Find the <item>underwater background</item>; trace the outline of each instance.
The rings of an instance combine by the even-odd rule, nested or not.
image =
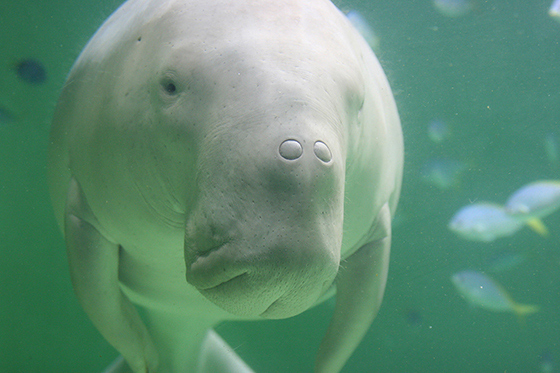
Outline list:
[[[345,11],[358,11],[379,39],[374,49],[390,80],[401,117],[405,142],[405,171],[399,208],[394,223],[391,262],[385,298],[379,314],[356,352],[344,368],[344,372],[560,372],[560,229],[560,211],[543,219],[550,232],[545,238],[524,227],[513,235],[488,242],[467,241],[447,229],[450,220],[461,207],[481,200],[503,204],[511,193],[533,180],[560,179],[560,24],[547,14],[551,0],[441,0],[351,1],[336,2]],[[71,288],[63,240],[52,213],[46,182],[46,152],[50,120],[67,72],[85,44],[101,24],[122,2],[114,0],[5,0],[0,2],[0,367],[0,372],[101,372],[118,354],[105,342],[82,311]],[[315,354],[333,309],[332,300],[289,320],[226,323],[216,329],[256,372],[312,372]],[[480,271],[494,278],[516,302],[541,306],[539,312],[520,318],[509,312],[494,312],[469,304],[453,285],[451,275],[464,270]],[[467,9],[460,13],[452,10],[467,3]]]

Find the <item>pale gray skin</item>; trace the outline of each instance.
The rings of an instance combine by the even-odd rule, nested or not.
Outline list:
[[[319,350],[315,371],[332,373],[340,370],[361,340],[380,307],[386,281],[391,237],[391,223],[400,191],[403,156],[402,136],[396,105],[382,69],[367,44],[336,7],[326,0],[130,0],[112,15],[90,41],[75,64],[64,87],[53,120],[49,157],[49,177],[55,213],[65,235],[73,285],[81,304],[100,332],[122,355],[134,372],[250,371],[215,333],[204,333],[222,320],[291,317],[327,298],[336,284],[337,300],[333,318]],[[123,370],[127,364],[116,362],[113,371]]]

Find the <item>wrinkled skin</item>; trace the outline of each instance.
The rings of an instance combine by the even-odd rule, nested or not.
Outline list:
[[[226,319],[283,318],[297,315],[337,291],[337,306],[316,362],[316,372],[338,372],[357,345],[380,307],[386,279],[391,235],[390,223],[400,192],[403,150],[399,119],[388,83],[371,50],[340,12],[325,0],[225,0],[221,1],[183,0],[156,1],[130,0],[111,16],[87,45],[69,75],[54,116],[49,153],[49,176],[55,213],[65,235],[73,284],[80,302],[100,332],[120,352],[133,371],[184,372],[198,370],[250,371],[214,332],[204,339],[205,331]],[[125,369],[124,361],[110,369]]]

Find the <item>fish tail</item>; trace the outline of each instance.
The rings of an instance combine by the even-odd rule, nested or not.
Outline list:
[[[541,236],[546,237],[550,234],[549,233],[548,229],[541,219],[537,218],[531,218],[525,222],[528,226],[533,231]]]
[[[540,310],[540,306],[536,305],[515,304],[514,306],[514,310],[515,314],[519,317],[523,317],[528,315],[534,313],[538,312]]]
[[[525,327],[525,317],[530,314],[538,312],[540,310],[540,306],[536,305],[514,304],[513,306],[513,310],[515,314],[517,317],[518,322],[520,326]]]

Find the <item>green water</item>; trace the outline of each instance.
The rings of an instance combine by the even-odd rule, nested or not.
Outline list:
[[[394,230],[390,275],[383,307],[367,335],[343,371],[349,372],[540,372],[540,357],[545,351],[552,357],[555,371],[560,371],[560,253],[559,212],[544,219],[551,231],[550,238],[542,238],[527,229],[489,244],[463,241],[446,229],[447,223],[457,209],[473,200],[491,200],[502,204],[511,192],[532,180],[557,178],[560,170],[548,161],[543,142],[548,132],[560,132],[560,25],[545,15],[550,1],[478,1],[473,13],[459,19],[446,18],[436,13],[430,1],[344,1],[344,9],[358,9],[370,22],[382,41],[377,53],[392,85],[402,119],[406,150],[405,174],[398,223]],[[0,122],[0,241],[2,256],[0,263],[0,372],[100,372],[117,354],[96,332],[76,301],[70,285],[63,243],[51,212],[45,180],[45,158],[50,118],[66,74],[83,46],[105,18],[120,4],[117,0],[0,1],[0,107],[12,112],[12,119]],[[227,324],[216,328],[257,372],[310,372],[315,353],[333,308],[329,302],[290,320]],[[457,294],[448,277],[462,269],[484,270],[488,256],[505,249],[529,253],[529,259],[516,268],[495,275],[517,301],[541,305],[541,311],[520,324],[513,315],[473,309]],[[420,170],[424,162],[436,157],[457,159],[470,165],[457,187],[442,191],[421,182]],[[45,64],[48,76],[46,83],[34,86],[18,79],[12,67],[20,58],[35,57]],[[452,128],[452,136],[439,146],[431,142],[426,133],[427,123],[434,118],[441,118]]]

